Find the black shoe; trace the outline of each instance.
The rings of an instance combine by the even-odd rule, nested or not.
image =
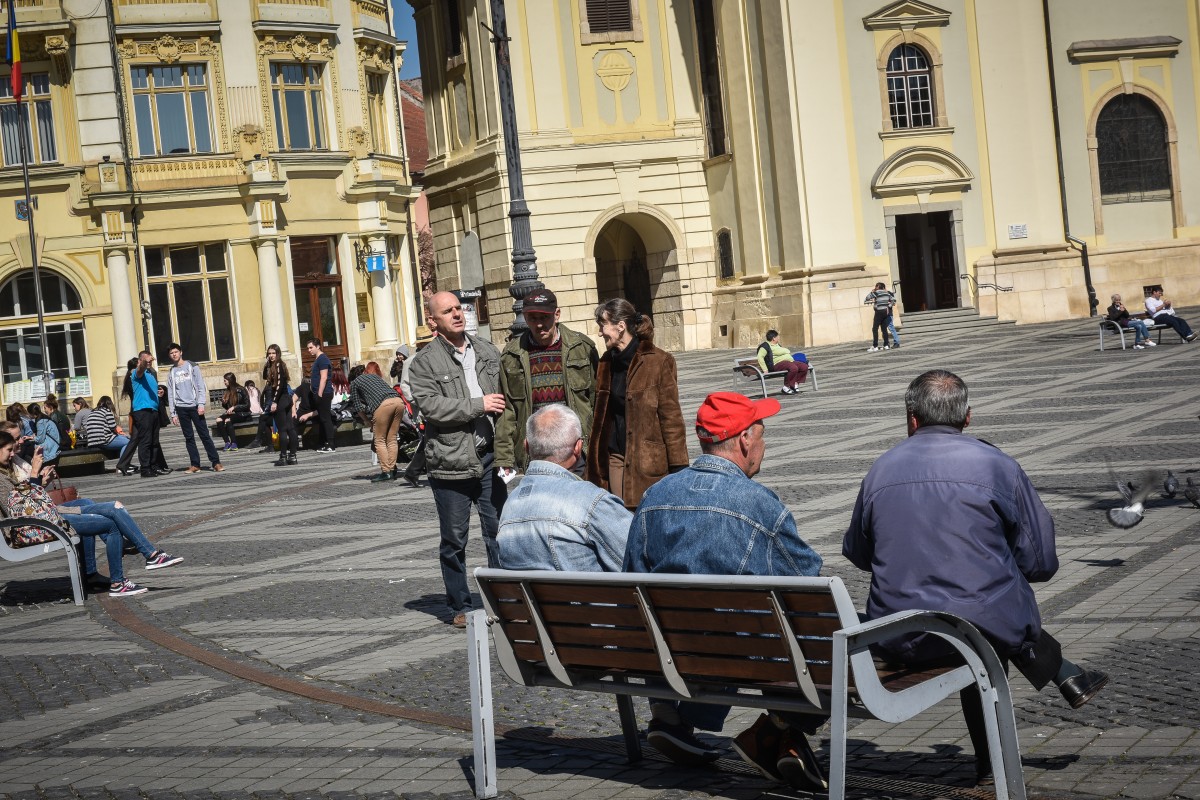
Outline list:
[[[288,462],[285,454],[281,453],[278,459],[274,462],[274,466],[278,467],[287,466]]]
[[[136,466],[129,466],[131,467],[119,468],[116,469],[116,473],[125,476],[131,476],[140,473],[140,467]]]
[[[143,478],[149,478],[158,477],[159,473],[156,471],[143,471],[139,474]]]
[[[1109,681],[1109,676],[1101,671],[1083,669],[1079,674],[1065,680],[1058,687],[1063,696],[1073,709],[1077,709],[1089,702]]]
[[[129,543],[123,544],[122,553],[124,555],[134,555],[139,553],[137,546]]]
[[[399,479],[400,475],[398,468],[394,468],[388,473],[390,480],[394,481]]]
[[[161,476],[169,474],[173,472],[172,468],[166,467],[160,467],[155,470],[156,474]]]
[[[652,746],[675,763],[687,766],[701,766],[716,760],[719,756],[719,752],[696,739],[693,734],[693,727],[685,725],[671,725],[653,718],[648,725],[647,741]]]
[[[297,465],[298,461],[297,457],[295,453],[289,453],[286,458],[287,465]]]
[[[824,772],[805,736],[799,732],[792,731],[785,733],[776,765],[778,771],[792,788],[810,791],[828,791],[828,784]]]
[[[407,473],[403,473],[403,481],[413,488],[420,488],[420,484],[419,479],[415,476],[410,475]]]
[[[379,483],[392,481],[391,472],[381,472],[369,479],[373,483]]]

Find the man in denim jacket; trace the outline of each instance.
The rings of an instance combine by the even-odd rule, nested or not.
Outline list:
[[[773,398],[753,401],[740,394],[721,392],[708,395],[697,414],[696,430],[702,453],[688,468],[660,480],[647,491],[634,517],[625,558],[625,571],[715,575],[818,576],[823,559],[800,538],[793,516],[773,492],[752,479],[760,470],[765,452],[763,420],[779,412],[781,404]],[[769,712],[735,738],[733,745],[741,757],[770,779],[808,790],[827,790],[827,782],[804,733],[815,733],[822,720]],[[716,705],[652,701],[647,741],[677,763],[696,764],[717,758],[718,752],[693,737],[693,729],[720,731],[730,708]]]
[[[590,572],[621,572],[632,515],[621,499],[570,472],[580,457],[583,439],[582,426],[578,415],[565,405],[556,404],[542,408],[529,417],[525,427],[524,446],[529,461],[521,485],[508,497],[501,515],[497,540],[501,565],[504,569]]]

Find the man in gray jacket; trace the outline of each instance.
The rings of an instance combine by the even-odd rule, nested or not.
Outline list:
[[[167,383],[171,424],[181,427],[191,465],[184,472],[195,474],[201,471],[199,454],[194,437],[198,433],[214,472],[220,472],[224,470],[208,429],[204,416],[207,390],[200,370],[194,363],[184,359],[180,345],[172,342],[168,347],[168,355],[173,365],[169,373]]]
[[[462,305],[452,292],[439,292],[430,299],[427,323],[437,336],[413,358],[407,369],[414,397],[425,418],[427,469],[439,517],[441,540],[439,553],[448,606],[454,627],[464,628],[472,600],[467,578],[465,553],[472,505],[477,507],[490,567],[500,567],[496,542],[499,516],[507,496],[505,483],[497,476],[494,464],[494,418],[504,411],[505,401],[499,390],[499,350],[489,342],[466,334]]]

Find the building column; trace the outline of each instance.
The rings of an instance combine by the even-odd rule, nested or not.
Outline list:
[[[391,271],[389,267],[381,272],[369,273],[376,338],[375,347],[396,347],[399,343],[397,313],[391,283]],[[372,254],[386,253],[386,243],[384,236],[368,236],[367,242],[368,252]]]
[[[266,237],[256,241],[256,252],[258,263],[261,308],[264,336],[267,344],[277,344],[284,353],[288,351],[288,339],[284,325],[283,295],[278,278],[279,264],[276,238]]]
[[[140,349],[137,342],[137,318],[132,298],[128,270],[129,259],[126,247],[117,247],[108,250],[105,254],[109,283],[115,346],[118,359],[122,364],[128,359],[136,356]]]

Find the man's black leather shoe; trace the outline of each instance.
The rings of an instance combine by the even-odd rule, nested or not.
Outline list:
[[[1059,686],[1060,691],[1071,707],[1075,709],[1079,708],[1091,700],[1109,681],[1109,676],[1105,673],[1099,671],[1083,669],[1081,673],[1064,681]]]

